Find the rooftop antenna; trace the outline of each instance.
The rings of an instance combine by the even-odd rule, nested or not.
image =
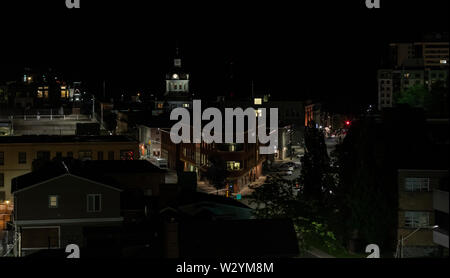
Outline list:
[[[178,41],[176,41],[176,47],[175,51],[174,66],[177,67],[181,67],[181,59],[179,55],[179,52]]]
[[[63,160],[62,163],[62,164],[65,170],[68,174],[70,174],[69,170],[67,166]]]

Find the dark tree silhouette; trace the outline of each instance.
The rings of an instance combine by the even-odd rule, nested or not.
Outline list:
[[[210,165],[207,170],[206,176],[208,180],[217,190],[217,196],[218,194],[218,190],[224,188],[226,184],[226,179],[228,175],[228,173],[225,162],[219,155],[213,154],[214,155],[210,155],[208,159],[210,163]]]

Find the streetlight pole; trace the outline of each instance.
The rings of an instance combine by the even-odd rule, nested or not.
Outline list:
[[[421,226],[416,229],[412,232],[406,236],[401,235],[400,242],[400,258],[403,258],[403,253],[404,241],[410,237],[421,229],[433,229],[431,230],[438,228],[438,225],[433,225],[435,226]]]
[[[95,112],[95,97],[93,94],[92,99],[92,120],[94,120]]]

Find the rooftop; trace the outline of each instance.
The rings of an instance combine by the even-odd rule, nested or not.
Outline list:
[[[57,143],[92,142],[135,142],[135,140],[129,137],[119,135],[115,136],[87,136],[65,135],[61,136],[55,135],[25,135],[21,136],[4,136],[0,137],[0,144],[23,143]]]
[[[120,174],[125,173],[165,173],[165,171],[157,167],[145,160],[123,160],[101,161],[83,161],[71,159],[64,159],[61,161],[55,160],[46,162],[36,170],[30,173],[12,179],[12,184],[11,193],[50,179],[64,175],[69,174],[119,188],[124,186],[120,184],[109,174],[114,173]]]

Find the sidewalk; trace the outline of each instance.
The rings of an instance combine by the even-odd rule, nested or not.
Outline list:
[[[308,253],[314,257],[315,258],[337,258],[335,257],[330,255],[324,252],[323,251],[313,247],[311,247],[310,250],[307,250],[306,253]]]

